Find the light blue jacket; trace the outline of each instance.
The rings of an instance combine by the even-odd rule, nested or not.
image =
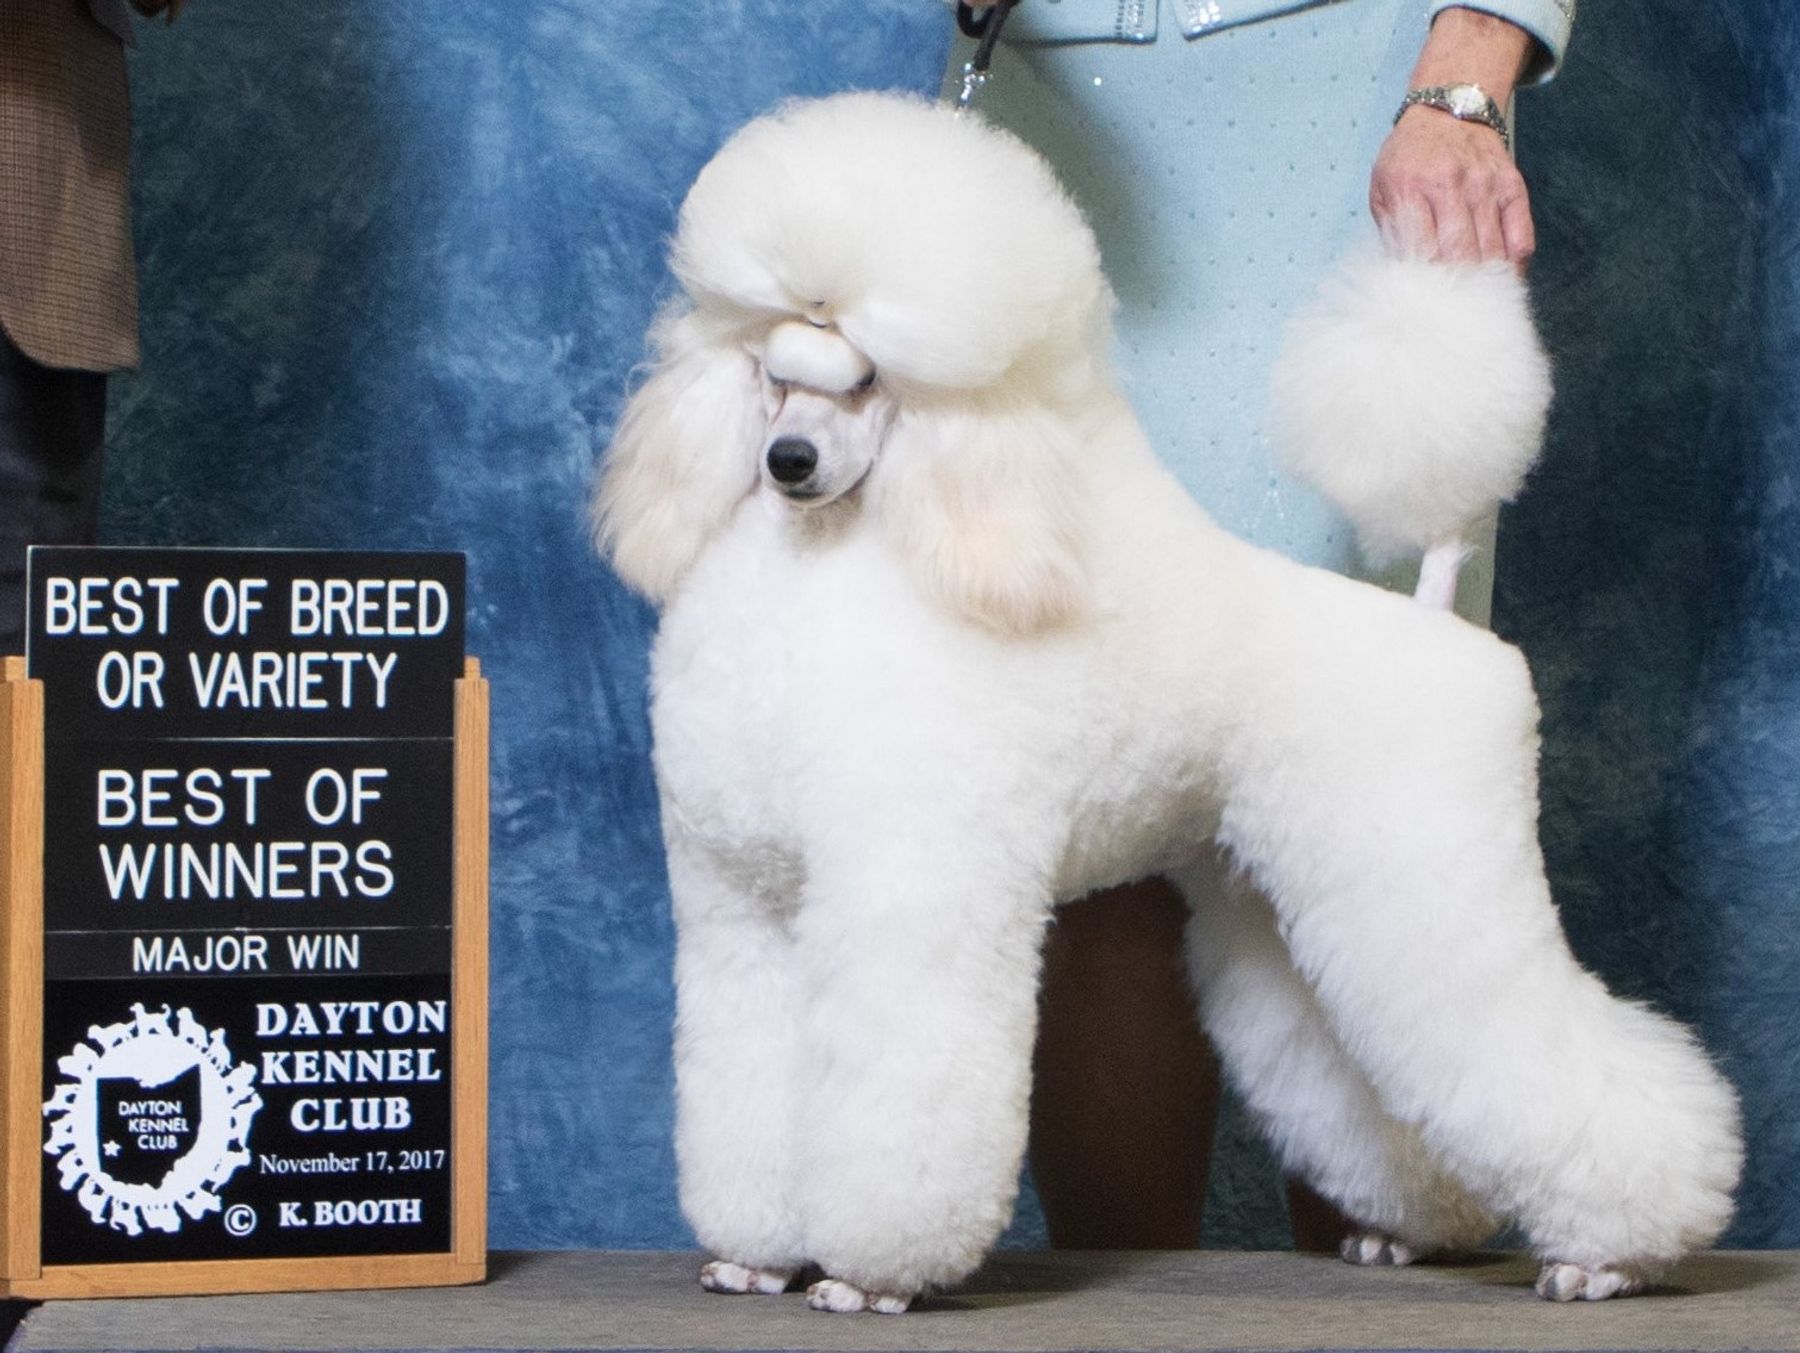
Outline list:
[[[1023,0],[1010,19],[1005,37],[1010,41],[1062,43],[1092,41],[1151,42],[1157,38],[1160,11],[1166,10],[1173,27],[1185,38],[1195,39],[1220,30],[1327,3],[1351,3],[1355,0]],[[1565,50],[1576,7],[1576,0],[1419,0],[1433,14],[1453,6],[1477,9],[1510,21],[1535,36],[1550,58],[1533,69],[1532,78],[1543,80],[1553,74]]]

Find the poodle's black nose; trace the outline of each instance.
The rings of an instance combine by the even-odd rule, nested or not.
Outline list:
[[[796,485],[807,479],[817,469],[818,453],[813,444],[803,438],[785,436],[775,441],[768,449],[767,462],[769,473],[779,484]]]

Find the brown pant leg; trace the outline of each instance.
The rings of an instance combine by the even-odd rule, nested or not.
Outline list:
[[[1092,895],[1059,910],[1047,942],[1040,1028],[1035,1056],[1030,1145],[1032,1170],[1054,1246],[1073,1249],[1193,1248],[1198,1242],[1219,1094],[1217,1061],[1198,1029],[1181,949],[1186,903],[1167,881],[1151,880]]]
[[[1047,940],[1030,1131],[1031,1166],[1053,1245],[1066,1249],[1189,1249],[1198,1243],[1220,1093],[1219,1063],[1197,1025],[1183,957],[1184,900],[1165,880],[1150,880],[1092,895],[1060,910]],[[1332,1205],[1296,1179],[1288,1181],[1288,1208],[1297,1249],[1334,1252],[1350,1225]]]
[[[1330,1202],[1300,1180],[1290,1177],[1286,1181],[1288,1211],[1296,1249],[1303,1252],[1324,1253],[1337,1253],[1341,1242],[1354,1229],[1354,1224]]]

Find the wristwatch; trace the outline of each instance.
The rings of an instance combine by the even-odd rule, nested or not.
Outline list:
[[[1480,123],[1493,129],[1500,135],[1509,153],[1511,149],[1510,131],[1500,106],[1478,85],[1467,82],[1445,86],[1429,86],[1415,89],[1407,93],[1395,115],[1395,122],[1413,105],[1423,105],[1446,112],[1460,120]]]

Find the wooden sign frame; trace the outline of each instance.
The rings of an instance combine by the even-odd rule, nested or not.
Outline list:
[[[489,692],[476,658],[465,659],[464,676],[455,683],[452,1008],[451,1251],[422,1254],[41,1265],[40,1261],[43,1145],[43,995],[44,692],[42,682],[28,677],[24,658],[6,656],[0,690],[0,1008],[0,1297],[43,1299],[326,1290],[478,1283],[486,1277],[488,988]]]

